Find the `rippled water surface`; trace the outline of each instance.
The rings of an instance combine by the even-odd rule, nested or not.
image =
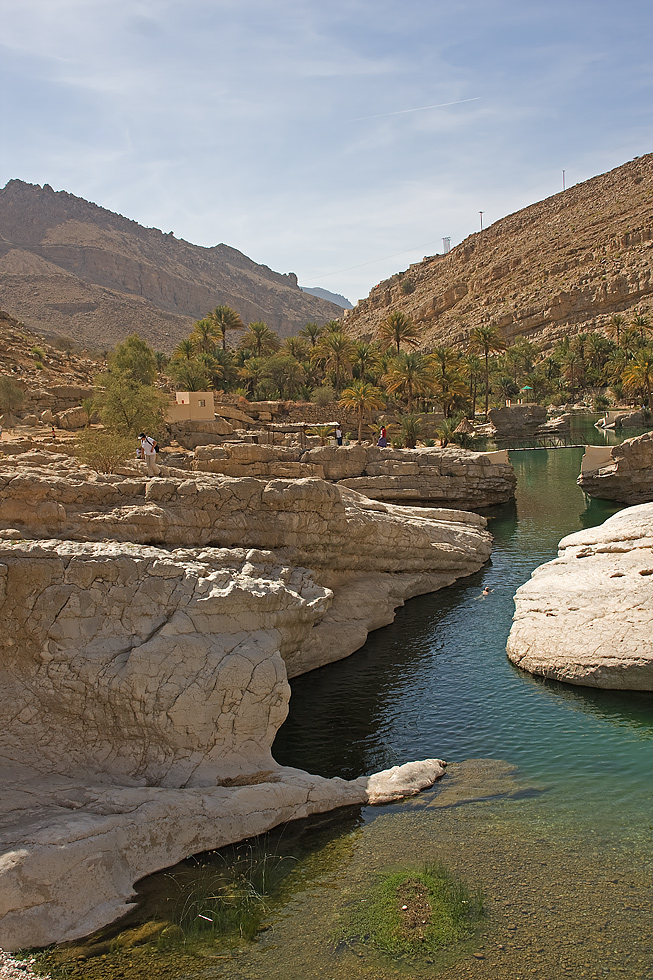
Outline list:
[[[491,561],[477,574],[441,592],[409,601],[392,625],[371,635],[363,649],[351,657],[294,680],[290,714],[274,745],[277,761],[319,773],[350,778],[413,759],[437,756],[451,765],[437,788],[399,805],[338,813],[325,824],[280,832],[258,845],[292,854],[297,866],[270,907],[265,930],[256,942],[200,960],[153,960],[133,977],[176,976],[347,980],[428,977],[539,978],[616,976],[653,980],[653,914],[652,779],[653,695],[596,691],[536,679],[509,664],[504,651],[514,609],[513,594],[537,566],[554,557],[563,535],[603,522],[617,507],[586,499],[576,485],[582,449],[516,451],[510,455],[518,477],[517,503],[498,508],[489,516],[494,545]],[[366,949],[342,951],[334,941],[340,916],[377,870],[438,859],[486,892],[487,916],[481,933],[452,959],[405,961],[382,960]]]

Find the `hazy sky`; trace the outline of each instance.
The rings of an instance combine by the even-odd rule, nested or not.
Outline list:
[[[650,0],[295,0],[0,0],[1,186],[12,177],[65,190],[198,245],[226,243],[280,272],[295,271],[302,285],[322,286],[357,300],[381,279],[442,248],[443,235],[456,244],[478,228],[481,209],[484,225],[561,189],[564,168],[567,187],[652,150],[653,95],[652,8]]]

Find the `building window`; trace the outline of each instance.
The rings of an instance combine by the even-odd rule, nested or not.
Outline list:
[[[198,407],[205,407],[206,403],[205,399],[198,399]]]

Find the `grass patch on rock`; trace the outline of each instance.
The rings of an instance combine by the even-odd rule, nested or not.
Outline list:
[[[351,904],[343,917],[344,922],[337,938],[338,944],[353,947],[367,946],[394,957],[428,956],[472,937],[476,926],[483,915],[483,897],[481,889],[471,890],[439,863],[431,862],[420,869],[404,868],[379,875],[367,893]]]

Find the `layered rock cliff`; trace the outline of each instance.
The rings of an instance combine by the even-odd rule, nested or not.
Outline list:
[[[52,188],[11,180],[0,192],[0,304],[38,333],[63,335],[103,350],[135,332],[157,349],[169,351],[191,330],[193,321],[205,315],[218,304],[227,304],[237,309],[245,323],[262,319],[283,337],[296,332],[308,321],[322,322],[339,317],[342,307],[299,290],[295,274],[283,275],[253,261],[233,247],[221,244],[208,248],[196,246],[153,228],[148,228],[64,191],[54,192]]]
[[[600,526],[569,535],[560,541],[558,558],[539,567],[515,595],[516,611],[507,646],[508,658],[518,666],[534,674],[578,685],[614,689],[653,691],[653,648],[651,644],[653,620],[653,503],[624,509]]]
[[[423,347],[439,343],[465,343],[470,329],[490,322],[498,326],[508,341],[521,334],[548,344],[570,333],[594,329],[605,323],[613,313],[640,309],[648,314],[653,308],[653,154],[648,154],[494,222],[489,228],[470,236],[445,255],[430,256],[376,286],[345,318],[355,336],[374,335],[381,321],[392,311],[400,310],[410,315],[419,326]]]
[[[273,739],[286,714],[289,696],[287,677],[350,654],[363,643],[369,630],[392,621],[396,607],[410,596],[437,589],[479,568],[491,553],[483,518],[460,512],[390,506],[316,479],[290,481],[180,474],[149,480],[76,472],[71,459],[42,453],[2,460],[0,504],[0,719],[0,774],[4,789],[0,806],[0,946],[14,948],[80,936],[124,912],[135,880],[192,853],[259,833],[283,821],[345,804],[391,799],[429,784],[444,770],[436,759],[371,779],[329,780],[278,766],[270,754]]]
[[[647,432],[642,435],[628,439],[610,450],[610,458],[595,469],[588,470],[581,473],[577,482],[584,492],[593,497],[621,502],[631,505],[653,501],[653,432]]]

